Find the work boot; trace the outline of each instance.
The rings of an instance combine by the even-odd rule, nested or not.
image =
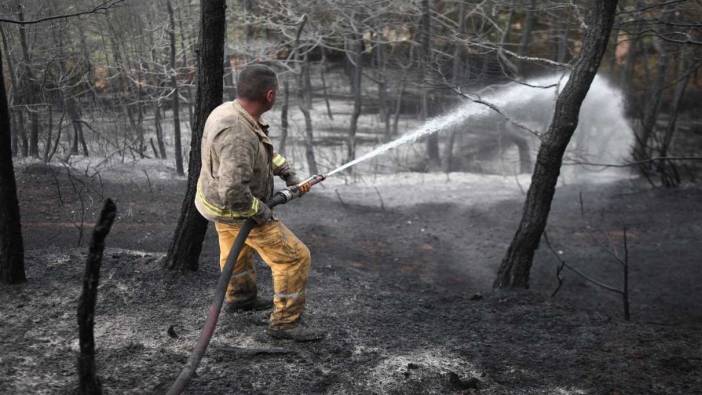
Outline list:
[[[326,332],[319,329],[312,328],[301,322],[292,327],[282,327],[284,328],[269,327],[266,334],[275,339],[279,339],[292,340],[298,342],[308,342],[321,340],[326,336]]]
[[[257,297],[251,300],[230,302],[226,303],[225,311],[229,313],[233,313],[245,311],[261,311],[270,309],[274,306],[272,300]]]

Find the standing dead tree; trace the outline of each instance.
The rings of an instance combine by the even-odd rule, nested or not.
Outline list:
[[[553,118],[548,131],[544,136],[538,152],[531,183],[527,195],[520,224],[504,258],[503,259],[493,286],[497,288],[518,287],[528,288],[530,271],[533,261],[534,253],[537,248],[546,225],[565,150],[577,126],[580,107],[596,74],[608,43],[617,7],[617,0],[598,0],[593,2],[580,56],[577,61],[562,92],[557,99]]]
[[[4,79],[0,78],[0,282],[12,284],[25,282],[23,239],[21,230],[19,206],[17,197],[15,176],[12,160],[10,115],[4,83]],[[0,77],[2,74],[2,54],[0,50]]]
[[[105,244],[105,239],[110,231],[116,216],[116,207],[111,199],[107,199],[104,205],[94,229],[91,241],[83,279],[83,289],[79,301],[77,319],[78,317],[80,352],[78,357],[79,393],[84,394],[101,394],[102,390],[100,381],[97,375],[95,364],[95,345],[93,329],[94,325],[94,312],[97,299],[97,292],[99,281],[99,275]]]
[[[165,262],[165,267],[172,270],[197,270],[199,258],[208,223],[199,213],[194,204],[197,182],[201,168],[200,145],[206,119],[214,108],[222,103],[223,91],[222,80],[223,76],[225,24],[225,15],[226,4],[225,0],[201,0],[200,39],[198,54],[197,88],[196,99],[197,110],[195,116],[196,121],[191,133],[191,146],[189,162],[187,187],[178,222]]]

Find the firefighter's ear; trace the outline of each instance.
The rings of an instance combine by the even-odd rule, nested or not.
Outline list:
[[[275,89],[271,89],[267,91],[266,92],[266,99],[269,103],[273,104],[275,100],[276,96],[276,91]]]

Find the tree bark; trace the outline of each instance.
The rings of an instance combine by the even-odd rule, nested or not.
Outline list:
[[[0,78],[0,282],[14,284],[25,282],[23,238],[22,238],[19,206],[17,196],[15,176],[12,160],[11,143],[10,116],[3,78]],[[2,54],[0,50],[0,75],[2,75]]]
[[[178,175],[184,175],[181,139],[180,108],[176,62],[176,47],[175,20],[171,0],[166,1],[169,18],[169,26],[170,56],[170,67],[172,94],[172,108],[174,123],[174,138],[176,170]]]
[[[105,246],[105,238],[109,233],[116,216],[116,207],[112,200],[107,198],[94,229],[89,249],[89,253],[84,272],[82,292],[79,301],[77,319],[79,327],[79,335],[80,353],[78,357],[79,389],[79,394],[101,394],[102,390],[95,364],[94,313],[96,304],[100,270]]]
[[[201,140],[205,122],[211,111],[222,103],[223,90],[222,81],[223,76],[226,0],[201,0],[200,37],[198,56],[197,86],[196,101],[197,106],[195,126],[192,130],[187,187],[178,222],[165,262],[165,267],[172,270],[197,270],[199,257],[207,228],[207,222],[199,213],[194,204],[197,183],[201,166]]]
[[[583,49],[563,90],[558,97],[552,122],[540,146],[530,186],[527,195],[520,224],[504,258],[503,259],[493,286],[497,288],[516,287],[529,288],[529,275],[534,255],[546,225],[565,150],[577,126],[580,108],[598,69],[607,46],[617,7],[617,0],[595,0],[590,11],[588,26],[583,42]]]

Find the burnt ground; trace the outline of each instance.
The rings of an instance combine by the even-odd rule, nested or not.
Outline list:
[[[607,185],[567,185],[558,190],[548,231],[555,253],[570,264],[612,285],[621,285],[621,269],[608,252],[622,252],[622,230],[626,225],[629,244],[632,321],[621,320],[621,300],[564,271],[564,284],[555,299],[548,296],[556,285],[554,254],[544,245],[536,256],[531,291],[490,292],[490,283],[519,218],[521,198],[471,206],[459,203],[379,207],[374,194],[363,204],[314,193],[279,210],[281,218],[311,247],[313,258],[306,319],[330,332],[320,343],[302,344],[266,339],[257,314],[223,315],[209,351],[189,388],[189,393],[569,393],[622,394],[702,392],[702,326],[700,261],[702,189],[688,186],[675,190],[653,189],[639,182],[625,181]],[[120,214],[108,239],[95,320],[99,375],[109,393],[163,393],[186,360],[205,317],[217,277],[217,246],[213,229],[209,230],[198,272],[183,274],[165,272],[158,266],[176,221],[184,182],[180,180],[132,180],[116,183],[77,175],[69,180],[64,170],[34,165],[18,169],[29,283],[0,289],[0,393],[69,392],[75,388],[77,340],[76,310],[90,229],[103,197],[114,197]],[[271,295],[270,272],[259,262],[260,294]],[[78,245],[81,216],[85,223],[82,245]],[[167,333],[173,325],[175,338]]]

